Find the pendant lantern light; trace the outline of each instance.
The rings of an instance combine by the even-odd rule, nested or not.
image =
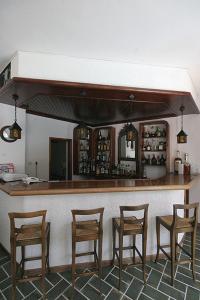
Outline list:
[[[77,131],[79,139],[87,139],[88,137],[88,128],[84,125],[86,124],[79,124],[78,128],[77,126]]]
[[[21,133],[22,129],[21,128],[17,123],[17,105],[18,95],[14,94],[13,97],[13,98],[15,102],[15,117],[14,122],[10,127],[10,138],[15,139],[21,139]]]
[[[177,143],[182,143],[180,144],[184,143],[187,143],[187,134],[184,132],[183,127],[183,112],[185,109],[186,108],[182,105],[180,108],[181,114],[181,129],[179,133],[177,135]]]

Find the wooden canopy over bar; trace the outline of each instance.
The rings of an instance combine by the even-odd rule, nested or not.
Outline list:
[[[67,194],[101,193],[120,192],[149,191],[164,190],[187,190],[190,188],[193,181],[199,177],[197,176],[193,176],[173,175],[171,174],[156,180],[142,179],[137,179],[135,180],[131,179],[109,180],[90,180],[74,181],[52,182],[46,182],[36,183],[28,185],[20,182],[4,183],[0,183],[0,190],[1,190],[12,196],[44,195]]]
[[[94,84],[78,83],[49,80],[22,78],[15,77],[9,81],[5,86],[0,89],[0,102],[5,104],[14,105],[12,94],[18,94],[19,97],[18,106],[25,109],[29,113],[51,118],[78,123],[84,123],[90,126],[101,126],[126,122],[131,121],[136,121],[177,116],[181,114],[180,109],[181,104],[185,107],[184,114],[195,114],[200,112],[190,92],[147,89],[136,88],[130,87],[114,86]]]

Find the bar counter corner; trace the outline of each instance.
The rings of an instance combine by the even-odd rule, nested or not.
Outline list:
[[[104,229],[103,248],[103,260],[109,262],[112,255],[112,232],[111,223],[112,217],[119,216],[119,205],[137,205],[149,203],[147,255],[151,256],[156,253],[156,241],[155,218],[158,215],[165,215],[172,214],[173,203],[181,204],[189,202],[189,190],[193,184],[200,176],[183,176],[171,174],[156,180],[133,180],[133,179],[73,181],[59,182],[48,182],[36,183],[29,185],[17,182],[9,183],[0,183],[0,243],[10,252],[9,224],[8,213],[16,211],[21,212],[40,210],[47,209],[47,220],[51,222],[50,262],[51,267],[55,267],[56,270],[64,266],[71,265],[71,223],[72,219],[71,212],[72,209],[88,209],[100,207],[104,207],[105,209],[103,224]],[[33,249],[27,249],[27,254],[36,255],[39,253],[39,248],[34,247]],[[163,230],[161,236],[163,242],[168,243],[168,234]],[[85,243],[80,243],[78,251],[85,251]],[[40,267],[40,264],[34,264],[31,261],[28,267],[35,268]],[[138,238],[139,250],[141,247],[141,240]]]

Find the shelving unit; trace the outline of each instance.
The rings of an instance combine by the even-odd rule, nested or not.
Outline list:
[[[104,175],[110,175],[112,166],[115,164],[115,128],[113,127],[102,127],[94,130],[93,139],[94,150],[95,168],[95,175],[97,176]]]
[[[90,175],[92,170],[92,130],[91,128],[79,125],[75,129],[74,127],[73,138],[73,171],[74,175]]]
[[[169,124],[165,121],[154,121],[150,122],[140,123],[139,130],[139,135],[140,141],[139,150],[140,172],[141,177],[151,177],[155,178],[164,175],[169,172]]]

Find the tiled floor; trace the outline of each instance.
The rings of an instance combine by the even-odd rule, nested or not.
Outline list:
[[[83,277],[77,280],[76,285],[76,290],[74,295],[74,299],[77,300],[92,299],[90,300],[99,299],[116,300],[120,299],[124,300],[131,299],[146,300],[150,299],[169,300],[173,299],[194,300],[200,299],[200,230],[197,236],[196,252],[197,258],[196,263],[197,279],[196,283],[193,282],[189,265],[178,266],[176,273],[176,278],[174,287],[171,287],[170,282],[170,263],[165,260],[160,260],[159,263],[149,262],[147,267],[148,277],[146,286],[143,285],[141,268],[129,267],[123,272],[123,281],[121,291],[120,293],[116,288],[118,281],[118,271],[117,267],[107,267],[103,269],[102,291],[103,295],[100,297],[97,290],[99,285],[98,277],[94,276],[89,278]],[[69,271],[61,273],[53,273],[46,276],[47,298],[53,300],[58,299],[60,300],[69,299],[71,294],[71,275]],[[4,251],[0,248],[0,299],[11,299],[11,289],[10,266],[10,262],[9,258]],[[20,284],[17,289],[17,299],[41,299],[41,290],[39,280],[32,283]],[[189,250],[189,236],[185,236],[184,244]]]

